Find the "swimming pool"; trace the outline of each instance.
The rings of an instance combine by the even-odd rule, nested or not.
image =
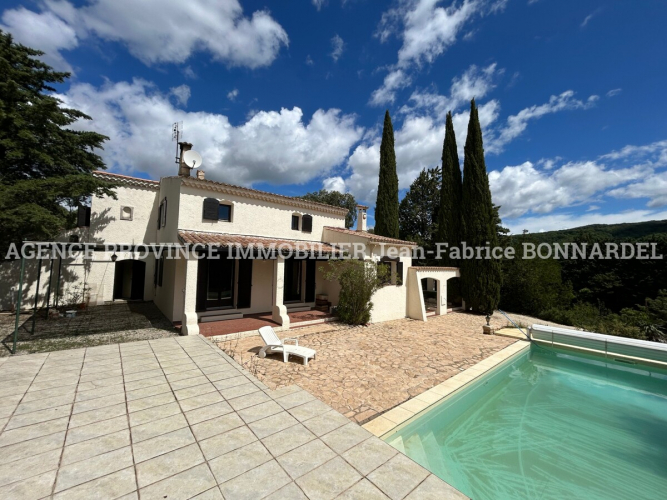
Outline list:
[[[533,345],[529,349],[515,356],[385,437],[386,441],[474,500],[525,499],[667,499],[667,370],[623,363],[595,356]]]

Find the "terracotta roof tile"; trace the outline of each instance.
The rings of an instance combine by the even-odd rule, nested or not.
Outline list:
[[[358,231],[350,229],[336,227],[326,226],[325,229],[345,234],[347,234],[365,238],[374,243],[381,243],[401,245],[408,246],[416,246],[418,245],[414,242],[391,238],[370,233],[362,231]]]
[[[104,171],[97,171],[93,172],[93,177],[103,178],[107,180],[124,184],[140,186],[155,189],[159,187],[159,181],[152,180],[135,177],[119,174],[112,173]]]
[[[257,247],[269,248],[273,246],[286,250],[295,250],[328,254],[337,253],[338,251],[335,246],[319,241],[292,240],[246,235],[222,233],[215,233],[196,231],[179,230],[178,233],[180,239],[187,244],[200,244],[216,246],[241,246],[242,248]]]

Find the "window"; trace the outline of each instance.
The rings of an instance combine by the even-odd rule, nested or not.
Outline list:
[[[123,220],[132,221],[133,219],[133,207],[127,206],[121,206],[120,213],[120,219]]]
[[[294,230],[299,230],[299,226],[300,218],[298,215],[292,215],[291,222],[291,229]]]
[[[91,207],[87,206],[79,205],[77,213],[77,227],[90,227],[91,211]]]
[[[302,231],[304,232],[308,232],[308,233],[312,232],[312,216],[308,215],[303,215],[302,218]]]
[[[218,220],[227,221],[231,221],[231,217],[232,207],[231,205],[223,204],[219,204],[218,209]]]
[[[165,197],[164,200],[160,203],[158,215],[158,229],[159,229],[166,226],[167,206],[167,200]]]
[[[384,277],[383,284],[384,286],[392,284],[398,286],[403,286],[403,264],[398,258],[394,259],[385,256],[381,258],[377,264],[379,272],[380,267],[387,268],[388,276]]]
[[[217,220],[231,222],[232,218],[232,203],[221,203],[218,199],[212,198],[206,198],[203,203],[203,213],[202,217],[204,220],[219,221]]]

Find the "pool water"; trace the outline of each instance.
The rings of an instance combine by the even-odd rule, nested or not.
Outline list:
[[[453,395],[385,439],[391,444],[474,500],[525,499],[667,499],[667,370],[634,365],[534,345],[530,348]]]

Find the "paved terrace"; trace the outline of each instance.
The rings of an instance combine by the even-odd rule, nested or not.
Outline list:
[[[282,363],[282,354],[260,359],[255,355],[263,344],[259,336],[221,342],[220,346],[255,373],[265,383],[273,389],[293,384],[297,384],[354,421],[363,423],[443,382],[513,343],[516,339],[482,334],[482,327],[486,322],[483,316],[457,312],[441,316],[430,317],[427,322],[404,319],[373,324],[366,327],[351,327],[334,323],[301,328],[280,333],[281,337],[299,337],[299,345],[317,349],[317,358],[304,367],[300,358],[292,357],[289,363]],[[495,314],[490,325],[494,327],[504,326],[507,322],[501,315]]]
[[[463,497],[444,482],[294,384],[272,392],[205,340],[199,336],[168,338],[0,359],[0,498],[23,499],[103,499],[285,499],[446,499]]]

